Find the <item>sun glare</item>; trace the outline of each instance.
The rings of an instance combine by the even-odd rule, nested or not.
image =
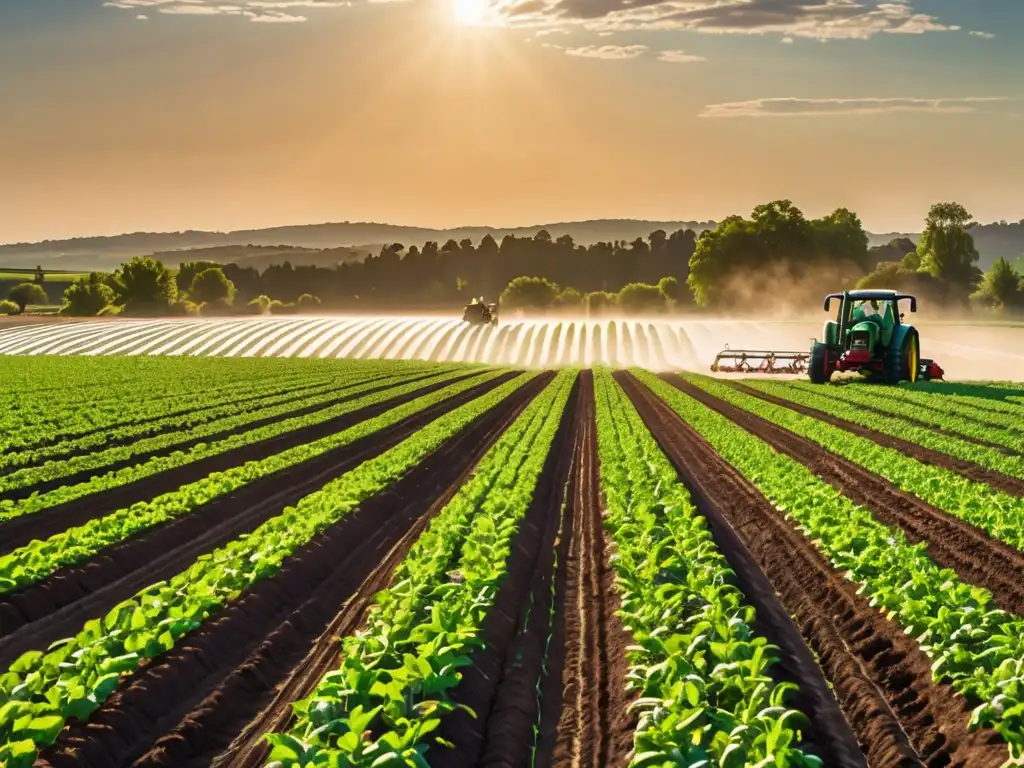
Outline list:
[[[467,26],[481,26],[486,23],[489,12],[489,0],[452,0],[452,11],[455,19],[460,25]]]

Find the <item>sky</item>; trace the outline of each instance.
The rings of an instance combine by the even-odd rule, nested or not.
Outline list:
[[[850,207],[873,232],[918,231],[931,203],[961,201],[979,222],[1024,220],[1024,3],[1019,0],[69,0],[0,0],[0,243],[141,231],[224,230],[331,221],[371,221],[438,227],[487,224],[500,227],[583,219],[717,220],[774,199],[789,198],[810,217]]]

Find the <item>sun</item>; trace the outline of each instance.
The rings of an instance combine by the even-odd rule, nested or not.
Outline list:
[[[481,26],[485,24],[488,18],[490,9],[489,0],[452,0],[452,11],[455,19],[460,25],[467,26]]]

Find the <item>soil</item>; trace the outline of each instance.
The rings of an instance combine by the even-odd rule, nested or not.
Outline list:
[[[930,768],[997,768],[1008,758],[1007,747],[991,730],[967,731],[971,706],[948,686],[932,683],[930,661],[911,638],[858,595],[856,586],[836,571],[807,538],[781,516],[753,485],[740,475],[666,405],[629,377],[621,379],[635,405],[692,492],[698,508],[707,515],[723,551],[733,566],[744,559],[721,531],[728,528],[770,583],[774,594],[815,656],[839,706],[871,768],[926,766]],[[808,713],[818,733],[839,725],[831,722],[818,726],[816,710]],[[767,436],[759,423],[753,431],[764,440]],[[668,377],[678,386],[686,384],[676,377]],[[746,429],[752,426],[738,419]]]
[[[975,482],[982,483],[1002,491],[1019,496],[1024,496],[1024,481],[968,461],[962,460],[902,439],[866,428],[816,409],[766,394],[737,382],[726,382],[731,386],[745,393],[829,423],[888,448],[892,448],[923,463],[940,467],[961,475]]]
[[[0,664],[9,662],[25,650],[45,645],[77,630],[89,617],[105,614],[110,608],[153,582],[172,577],[200,556],[250,531],[332,479],[392,447],[444,413],[479,396],[517,375],[512,371],[434,405],[387,428],[305,462],[254,481],[183,516],[141,532],[81,564],[61,569],[40,583],[0,598],[0,616],[3,620],[0,635]]]
[[[356,630],[373,595],[385,586],[410,545],[468,475],[484,453],[551,376],[544,374],[525,386],[421,462],[388,490],[376,495],[289,558],[278,572],[257,584],[154,663],[136,671],[86,724],[74,723],[63,731],[56,745],[42,752],[38,766],[139,766],[262,765],[266,746],[261,734],[287,725],[291,701],[308,694],[326,671],[337,665],[338,638]]]

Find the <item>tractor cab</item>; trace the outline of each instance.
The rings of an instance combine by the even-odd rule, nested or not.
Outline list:
[[[497,325],[498,317],[498,309],[497,304],[485,304],[481,296],[480,300],[475,298],[465,306],[463,316],[463,321],[475,325]]]
[[[814,341],[808,369],[812,381],[818,383],[828,381],[834,371],[858,372],[871,380],[894,384],[904,380],[913,382],[921,378],[942,378],[942,369],[931,360],[921,360],[919,352],[919,333],[913,326],[903,323],[905,307],[913,314],[918,306],[914,296],[890,290],[855,290],[831,294],[825,298],[824,308],[827,313],[837,303],[837,315],[824,323],[822,342]]]

